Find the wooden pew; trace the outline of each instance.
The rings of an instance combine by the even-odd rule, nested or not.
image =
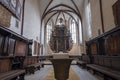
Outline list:
[[[97,72],[101,73],[104,77],[104,80],[109,80],[109,78],[113,80],[120,80],[120,56],[103,56],[97,55],[95,56],[94,57],[94,64],[87,64],[87,68],[89,71],[89,69],[93,70],[94,74]]]
[[[16,69],[16,70],[14,70],[12,69],[12,59],[11,58],[9,58],[8,57],[6,58],[6,57],[0,57],[0,80],[16,80],[17,78],[18,80],[24,80],[25,70],[22,70],[22,69]],[[18,78],[19,78],[19,79]]]
[[[82,55],[80,60],[77,61],[77,65],[81,66],[82,68],[86,68],[86,64],[89,64],[90,62],[90,57],[87,55]]]
[[[33,73],[37,70],[41,70],[40,69],[42,65],[42,63],[40,62],[38,62],[38,57],[36,56],[27,56],[25,59],[24,63],[24,67],[26,71],[26,73],[30,73],[35,74]]]
[[[8,71],[0,74],[0,80],[17,80],[15,79],[20,80],[24,80],[25,70],[10,70],[12,71]],[[19,76],[19,77],[18,78],[18,76]]]

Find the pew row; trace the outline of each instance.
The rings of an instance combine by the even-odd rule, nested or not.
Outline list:
[[[24,80],[25,70],[10,70],[12,71],[5,72],[1,74],[0,75],[0,80]]]
[[[42,68],[43,63],[39,61],[37,56],[27,56],[24,61],[24,67],[26,71],[26,73],[35,74],[33,73],[37,70],[40,70],[41,66]]]
[[[16,58],[12,57],[0,57],[0,80],[24,80],[25,70],[24,71],[21,67],[20,69],[20,64],[18,62],[19,61],[17,57],[17,62],[14,61],[16,61]],[[19,67],[18,67],[15,65],[19,65]],[[16,67],[17,67],[17,68],[16,69]]]
[[[116,80],[120,80],[120,56],[107,56],[97,55],[92,56],[94,57],[94,64],[87,64],[86,66],[88,71],[89,70],[93,70],[94,74],[98,72],[99,73],[100,73],[104,76],[104,80],[110,80],[108,79]]]
[[[83,55],[79,58],[81,59],[77,61],[77,65],[83,68],[86,68],[86,64],[89,64],[90,63],[90,59],[88,55]]]

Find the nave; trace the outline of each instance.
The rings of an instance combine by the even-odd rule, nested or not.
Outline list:
[[[90,72],[85,69],[83,69],[80,67],[76,65],[72,65],[71,67],[75,72],[79,78],[79,80],[104,80],[102,78],[96,75],[94,75]],[[46,77],[53,68],[53,66],[51,65],[45,65],[43,69],[42,67],[41,70],[36,71],[35,74],[29,74],[31,75],[27,74],[25,77],[25,80],[47,80],[45,79]],[[48,79],[51,80],[53,79]],[[69,80],[69,79],[68,78],[68,80]]]
[[[57,70],[65,73],[58,77],[63,79],[59,79],[54,76],[57,80],[68,80],[68,74],[70,74],[70,79],[74,77],[76,78],[71,80],[101,80],[104,78],[103,80],[120,80],[120,0],[0,0],[0,80],[44,80],[49,79],[48,75],[52,73],[53,78],[53,71],[52,64],[48,65],[44,67],[43,62],[47,60],[56,60],[55,55],[58,55],[63,63],[57,63]],[[77,65],[72,64],[72,68],[68,71],[69,68],[63,67],[68,63],[64,61],[70,62],[72,60],[77,60]],[[67,57],[63,56],[61,57],[62,54],[66,55],[67,53]],[[67,78],[66,76],[67,73]]]

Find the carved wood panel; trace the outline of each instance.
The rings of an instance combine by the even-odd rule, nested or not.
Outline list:
[[[97,54],[97,46],[94,42],[93,45],[92,43],[90,47],[91,49],[91,54]]]
[[[26,43],[22,42],[23,41],[16,40],[15,51],[14,57],[15,56],[25,56],[26,54],[26,45],[27,47]]]
[[[4,37],[1,35],[0,36],[0,57],[2,55],[3,51]]]
[[[1,60],[0,61],[0,73],[6,72],[10,70],[11,68],[10,64],[10,60],[8,59],[3,59]]]
[[[120,36],[118,35],[114,36],[112,36],[108,38],[106,42],[107,44],[106,43],[107,49],[108,50],[106,50],[108,55],[120,55],[120,44],[119,46],[120,42]]]
[[[13,56],[14,55],[15,43],[15,39],[9,38],[8,45],[8,52],[9,56]]]
[[[60,52],[61,51],[66,53],[66,52],[70,51],[71,48],[73,44],[72,39],[70,35],[70,33],[67,29],[65,25],[56,25],[55,29],[54,30],[53,32],[52,30],[52,34],[50,38],[50,46],[52,50],[56,53]]]

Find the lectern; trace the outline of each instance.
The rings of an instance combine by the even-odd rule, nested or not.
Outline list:
[[[58,80],[67,80],[69,77],[69,71],[71,63],[73,59],[67,58],[56,58],[52,57],[54,58],[49,60],[52,62],[54,70],[55,79]],[[64,56],[64,55],[63,54],[63,56]]]

